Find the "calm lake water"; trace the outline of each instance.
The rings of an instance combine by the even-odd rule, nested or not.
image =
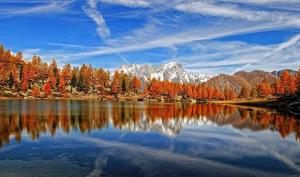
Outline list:
[[[211,104],[185,104],[175,103],[170,104],[131,102],[65,101],[27,100],[7,100],[0,103],[0,176],[7,177],[56,176],[69,177],[84,176],[90,177],[103,176],[120,176],[124,177],[145,176],[149,177],[160,176],[169,177],[212,176],[300,176],[300,119],[293,117],[279,114],[274,111],[261,109],[245,108]]]

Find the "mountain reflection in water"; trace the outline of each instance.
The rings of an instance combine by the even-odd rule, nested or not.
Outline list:
[[[197,126],[205,124],[230,125],[238,129],[242,129],[247,128],[256,131],[267,129],[280,132],[282,139],[292,133],[295,133],[295,138],[299,140],[300,134],[300,121],[292,116],[283,115],[270,111],[262,109],[242,109],[237,107],[217,104],[162,104],[158,103],[152,104],[119,102],[75,101],[64,101],[8,101],[2,102],[0,109],[0,145],[8,143],[11,136],[15,136],[16,141],[21,141],[22,132],[24,131],[30,135],[32,139],[38,139],[41,133],[49,132],[54,136],[58,128],[61,128],[66,134],[73,129],[80,130],[82,133],[94,130],[98,130],[112,126],[117,129],[136,132],[137,131],[148,132],[152,131],[157,132],[171,136],[176,136],[184,126]]]
[[[132,102],[112,102],[57,100],[2,100],[0,106],[0,176],[156,176],[279,176],[300,175],[300,145],[298,141],[300,137],[300,120],[295,117],[279,114],[275,111],[258,108],[250,108],[211,104],[152,103]]]

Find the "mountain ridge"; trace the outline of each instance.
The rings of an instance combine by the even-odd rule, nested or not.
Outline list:
[[[129,64],[122,65],[119,71],[136,76],[140,78],[145,81],[148,81],[148,78],[160,80],[166,80],[179,83],[202,83],[207,81],[214,76],[209,75],[199,74],[190,73],[184,70],[181,64],[177,63],[179,62],[172,62],[156,65],[151,65],[147,64],[143,65],[135,64]]]

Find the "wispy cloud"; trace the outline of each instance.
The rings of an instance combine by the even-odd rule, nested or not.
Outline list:
[[[145,0],[100,0],[101,2],[111,4],[121,5],[129,7],[149,7],[151,5],[151,1]]]
[[[273,54],[271,53],[276,53],[289,47],[296,44],[300,39],[300,34],[298,34],[292,37],[292,38],[285,42],[281,44],[277,47],[270,53],[269,53],[265,56],[269,56]]]
[[[289,27],[295,27],[300,26],[300,22],[298,14],[294,14],[278,12],[260,11],[240,8],[238,5],[223,5],[216,3],[211,3],[215,1],[181,1],[179,0],[174,3],[171,3],[173,8],[180,11],[188,13],[198,13],[208,15],[223,17],[229,17],[237,20],[234,21],[228,21],[224,19],[222,24],[215,24],[208,26],[200,26],[196,24],[191,28],[189,28],[185,18],[180,19],[176,23],[176,16],[172,16],[172,18],[162,17],[147,17],[148,21],[142,28],[133,30],[126,35],[116,38],[111,38],[105,41],[108,46],[99,49],[75,54],[77,56],[96,56],[126,52],[131,52],[156,48],[171,48],[177,45],[196,41],[216,39],[222,37],[240,34],[284,28]],[[128,0],[102,0],[103,2],[128,6],[134,1]],[[101,19],[98,28],[102,37],[108,34],[104,31],[109,31],[105,24],[104,20],[101,15]],[[159,3],[156,1],[147,1],[147,5],[143,3],[145,1],[139,0],[137,6],[141,3],[147,6],[153,7]],[[182,29],[182,31],[173,31],[173,29]],[[91,1],[95,3],[91,6],[96,6],[95,1]],[[241,21],[241,19],[245,19],[248,21]],[[230,24],[226,26],[227,21]],[[169,2],[165,0],[164,2]]]
[[[259,4],[263,5],[270,4],[276,4],[287,5],[291,5],[300,4],[300,2],[297,0],[224,0],[222,1],[233,2],[244,3],[255,4]]]
[[[74,1],[51,1],[53,2],[43,3],[38,3],[38,4],[34,6],[16,7],[12,7],[0,8],[0,14],[4,16],[14,16],[19,15],[34,14],[38,14],[53,13],[64,12],[69,6]],[[14,3],[12,2],[7,2],[10,3]]]
[[[84,12],[87,14],[90,19],[94,21],[97,26],[97,32],[99,36],[100,36],[102,40],[104,40],[109,37],[110,37],[110,31],[106,24],[105,20],[102,15],[100,11],[98,11],[97,6],[97,0],[88,0],[86,5],[84,6],[83,7]]]
[[[249,44],[241,42],[234,42],[230,41],[226,42],[215,42],[203,42],[197,43],[196,49],[193,53],[170,60],[165,61],[163,62],[167,62],[175,60],[180,62],[186,69],[192,72],[217,73],[224,73],[231,74],[238,71],[243,70],[250,70],[259,69],[268,71],[272,71],[276,68],[284,69],[286,68],[297,69],[300,65],[300,60],[298,59],[300,55],[299,51],[300,47],[299,45],[290,45],[283,50],[279,50],[279,51],[267,57],[263,54],[270,53],[284,44],[288,43],[289,41],[274,45],[269,45]]]
[[[275,45],[269,45],[249,44],[245,42],[228,41],[216,42],[219,38],[280,29],[300,29],[300,10],[296,9],[300,6],[300,2],[296,0],[205,0],[201,1],[191,0],[88,0],[77,4],[85,14],[80,16],[93,21],[98,35],[103,40],[100,46],[84,46],[79,42],[74,44],[61,42],[47,43],[47,47],[52,50],[40,49],[25,50],[26,55],[39,54],[47,58],[54,56],[62,63],[69,62],[85,61],[91,59],[98,63],[109,62],[113,63],[122,60],[123,63],[136,62],[131,58],[130,53],[143,58],[145,53],[163,49],[165,55],[162,60],[179,60],[190,71],[195,72],[199,71],[210,72],[224,72],[229,73],[243,69],[264,68],[268,70],[294,64],[290,67],[299,66],[299,48],[298,43],[300,36],[296,35],[289,40]],[[34,6],[16,7],[8,9],[11,15],[32,14],[59,12],[68,9],[71,1],[35,1],[26,1]],[[126,25],[129,20],[133,20],[130,27],[125,25],[123,29],[118,29],[125,21]],[[181,52],[187,47],[190,52]],[[114,20],[110,22],[108,28],[107,21]],[[123,5],[127,8],[119,8]]]
[[[222,17],[227,17],[237,19],[242,19],[250,21],[266,21],[281,22],[288,21],[296,23],[298,25],[300,24],[299,17],[300,16],[294,14],[290,14],[286,12],[285,13],[281,12],[277,12],[263,11],[255,9],[256,10],[249,8],[243,8],[237,5],[226,4],[226,5],[214,3],[211,3],[203,1],[194,1],[192,2],[177,4],[174,9],[181,11],[191,13],[196,13],[206,15]]]
[[[194,29],[180,33],[175,33],[177,34],[163,36],[160,38],[142,42],[140,39],[140,43],[128,45],[124,44],[124,46],[118,47],[102,47],[104,48],[89,51],[76,53],[73,54],[74,57],[86,57],[106,55],[110,54],[127,52],[131,52],[149,49],[156,48],[164,47],[168,48],[176,45],[198,41],[210,40],[227,36],[252,32],[262,31],[281,27],[281,26],[277,27],[276,25],[267,25],[265,26],[256,26],[252,27],[246,26],[237,30],[228,29],[224,28],[220,28],[220,30],[210,31],[208,30],[212,30],[208,28],[206,32],[199,33],[199,29]]]
[[[45,44],[47,45],[61,47],[71,48],[75,48],[88,49],[95,49],[100,47],[91,46],[87,46],[78,44],[74,44],[60,43],[50,42]]]

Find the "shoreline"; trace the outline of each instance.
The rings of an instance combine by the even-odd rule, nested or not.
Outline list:
[[[277,97],[278,98],[275,97],[271,99],[263,99],[243,100],[239,100],[219,101],[210,101],[210,103],[222,104],[233,105],[244,106],[253,107],[257,107],[269,109],[273,109],[285,114],[290,114],[295,115],[300,117],[300,99],[296,97],[289,98],[281,97],[283,98]]]
[[[214,104],[221,104],[241,107],[255,109],[259,108],[266,109],[272,109],[284,114],[294,115],[300,118],[300,98],[295,101],[291,99],[284,99],[276,97],[270,98],[269,99],[265,98],[260,98],[245,100],[212,100],[202,101],[189,99],[173,100],[166,100],[159,98],[151,98],[140,95],[126,96],[120,96],[116,98],[114,95],[92,95],[70,96],[68,97],[52,97],[54,96],[46,97],[35,97],[31,96],[23,97],[0,97],[0,101],[3,100],[61,100],[84,101],[92,100],[103,101],[111,101],[122,102],[131,101],[149,103],[180,103],[205,104],[209,103]],[[296,105],[297,106],[291,107],[289,105]]]

